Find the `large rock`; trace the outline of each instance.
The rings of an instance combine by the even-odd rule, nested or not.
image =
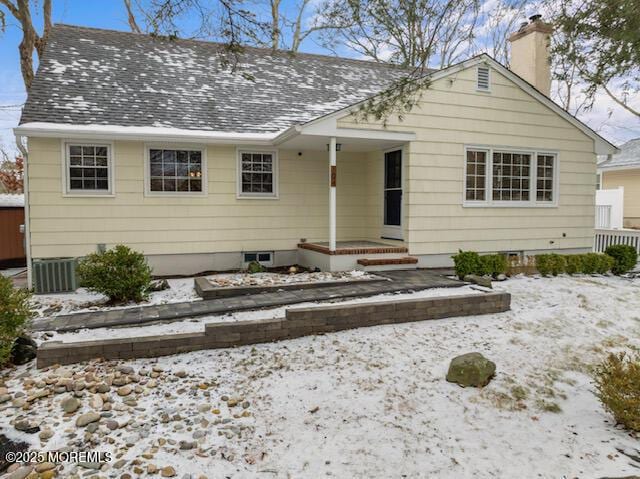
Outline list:
[[[36,358],[37,350],[37,342],[26,336],[19,336],[14,342],[11,351],[11,362],[16,365],[22,365],[27,363]]]
[[[463,387],[482,387],[487,385],[495,374],[496,366],[493,362],[487,359],[481,354],[477,352],[473,352],[456,357],[451,361],[447,375],[446,380],[450,382],[456,383]]]
[[[76,422],[76,426],[79,427],[84,427],[92,423],[99,421],[101,417],[98,413],[94,412],[91,412],[83,414],[77,418]]]

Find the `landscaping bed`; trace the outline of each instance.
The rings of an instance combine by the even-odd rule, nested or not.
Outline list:
[[[389,279],[361,271],[333,272],[311,272],[303,271],[292,273],[282,273],[270,272],[256,273],[218,274],[195,278],[195,289],[200,296],[205,299],[211,299],[277,291],[291,289],[306,289],[358,282],[387,281]]]
[[[161,291],[151,292],[148,299],[140,303],[132,303],[114,306],[108,304],[108,298],[102,294],[90,292],[84,288],[80,288],[74,292],[66,293],[33,295],[32,303],[38,317],[48,317],[65,315],[75,313],[98,311],[104,311],[145,306],[196,301],[202,299],[196,294],[193,284],[193,278],[167,279],[169,288]]]
[[[289,341],[131,361],[103,361],[39,370],[30,365],[4,370],[1,380],[5,402],[0,403],[0,429],[11,441],[28,443],[34,450],[101,450],[114,455],[102,471],[88,469],[99,465],[80,463],[53,464],[59,477],[99,475],[114,478],[153,470],[149,477],[285,477],[423,477],[462,478],[530,477],[621,477],[638,475],[638,438],[620,427],[596,398],[591,370],[611,351],[639,348],[640,279],[562,275],[552,278],[517,277],[493,286],[512,295],[512,311],[500,314],[381,326],[306,337]],[[496,364],[496,377],[484,388],[463,388],[445,380],[451,358],[476,350]],[[191,322],[149,327],[163,335],[170,326],[180,332]],[[253,319],[279,313],[271,311],[237,313],[229,322],[250,314]],[[113,330],[83,332],[87,339],[114,334]],[[24,426],[40,428],[30,435]]]

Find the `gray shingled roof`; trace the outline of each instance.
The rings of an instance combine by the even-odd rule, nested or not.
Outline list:
[[[54,28],[23,111],[21,123],[40,122],[85,125],[149,126],[230,132],[265,133],[280,131],[296,123],[302,123],[353,104],[382,90],[403,74],[400,68],[371,62],[308,54],[292,54],[264,49],[248,48],[240,59],[239,71],[253,75],[253,81],[221,65],[222,45],[212,42],[159,39],[146,35],[57,24]]]
[[[599,164],[598,166],[605,169],[624,168],[631,168],[636,167],[640,168],[640,138],[636,138],[628,141],[626,143],[619,147],[620,152],[616,154],[612,155],[611,159],[605,161]]]

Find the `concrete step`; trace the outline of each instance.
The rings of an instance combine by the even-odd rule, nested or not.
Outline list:
[[[412,270],[417,268],[418,258],[407,256],[402,257],[390,258],[362,258],[357,260],[357,269],[365,271],[381,271],[404,270]]]

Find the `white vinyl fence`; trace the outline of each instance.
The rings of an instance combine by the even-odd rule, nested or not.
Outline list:
[[[623,230],[601,229],[595,229],[595,235],[594,252],[604,252],[610,245],[623,244],[633,246],[640,255],[640,230],[633,230],[627,229]]]
[[[612,217],[611,219],[612,205],[596,205],[596,223],[595,227],[598,229],[608,229],[612,228]]]
[[[623,187],[615,189],[597,190],[596,193],[595,227],[598,229],[616,229],[623,228],[624,191]]]

